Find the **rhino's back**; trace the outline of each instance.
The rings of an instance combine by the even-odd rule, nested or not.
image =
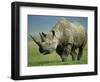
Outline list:
[[[57,24],[53,27],[52,31],[53,29],[56,33],[57,38],[59,39],[60,43],[62,43],[66,45],[68,43],[70,43],[76,46],[81,46],[84,42],[86,38],[86,33],[83,26],[80,24],[75,22],[71,22],[67,20],[67,21],[63,19],[61,19],[61,20],[57,22]]]
[[[74,44],[72,45],[78,46],[82,45],[85,40],[86,37],[84,27],[82,25],[74,23],[69,23],[71,22],[66,23],[62,22],[59,26],[58,24],[58,29],[56,26],[55,30],[60,32],[57,33],[61,35],[60,38],[60,42],[66,45],[69,43]]]

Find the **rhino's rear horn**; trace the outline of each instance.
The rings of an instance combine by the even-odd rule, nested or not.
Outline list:
[[[45,38],[46,36],[46,35],[43,31],[42,34]]]
[[[41,38],[42,43],[44,40],[45,42],[45,38],[43,34],[39,33]]]

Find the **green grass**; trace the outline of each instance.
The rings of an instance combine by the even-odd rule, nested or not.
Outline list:
[[[68,65],[83,64],[87,64],[87,46],[84,48],[83,55],[80,61],[72,61],[72,59],[70,55],[68,57],[66,62],[62,62],[60,57],[59,56],[56,52],[54,52],[50,54],[44,55],[40,53],[39,54],[38,47],[34,42],[30,40],[29,42],[28,40],[28,66],[43,66],[58,65]]]

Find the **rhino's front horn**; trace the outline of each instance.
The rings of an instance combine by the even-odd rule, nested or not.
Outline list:
[[[39,46],[40,46],[40,42],[35,39],[31,34],[30,36],[35,43]]]

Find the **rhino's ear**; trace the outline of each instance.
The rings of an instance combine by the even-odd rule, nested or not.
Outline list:
[[[55,36],[55,31],[53,29],[52,32],[53,36]]]

